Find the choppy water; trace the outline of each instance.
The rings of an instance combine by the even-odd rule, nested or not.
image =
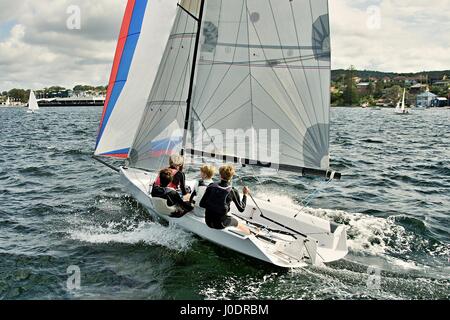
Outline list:
[[[208,243],[185,232],[155,223],[133,199],[125,195],[112,171],[92,161],[91,156],[101,110],[96,108],[48,109],[31,116],[18,109],[0,109],[0,299],[95,298],[156,299],[255,299],[449,299],[450,187],[450,110],[415,111],[411,117],[394,116],[392,110],[334,109],[332,113],[333,124],[332,141],[333,167],[345,173],[343,181],[328,186],[310,205],[309,213],[328,218],[348,226],[351,252],[346,259],[323,268],[309,268],[288,272],[259,262]],[[308,179],[299,180],[294,174],[275,177],[263,176],[261,184],[253,188],[260,197],[271,195],[271,200],[299,208],[299,202],[316,187],[323,188],[322,182]],[[73,292],[66,290],[67,268],[76,264],[81,270],[81,290]],[[381,267],[380,287],[368,285],[368,266]]]

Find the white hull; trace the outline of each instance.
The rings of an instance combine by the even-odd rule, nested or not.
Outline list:
[[[301,234],[313,236],[305,237],[295,234],[296,239],[289,235],[263,230],[259,236],[244,236],[236,228],[230,228],[223,230],[215,230],[208,227],[204,221],[203,209],[199,208],[181,218],[172,218],[156,211],[149,193],[149,186],[152,179],[152,174],[141,170],[121,168],[120,174],[122,183],[130,194],[148,210],[155,215],[203,238],[219,245],[274,265],[286,268],[296,268],[303,267],[309,264],[317,265],[342,259],[348,254],[346,227],[332,224],[328,221],[308,215],[299,215],[295,220],[296,211],[276,206],[266,201],[256,200],[263,211],[265,216],[285,225]],[[248,203],[246,211],[239,216],[254,223],[264,225],[272,230],[289,231],[260,217],[258,209]],[[231,213],[239,213],[233,207]],[[253,228],[250,223],[249,227]]]

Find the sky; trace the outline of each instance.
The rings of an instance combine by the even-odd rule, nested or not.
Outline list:
[[[77,84],[106,85],[108,81],[122,18],[127,0],[0,0],[0,91],[7,90],[17,87],[21,88],[38,89],[55,85],[60,85],[70,88]],[[329,0],[331,21],[332,69],[347,68],[352,64],[358,69],[399,72],[413,72],[450,69],[450,0]],[[173,6],[174,0],[151,0],[150,1],[166,1],[168,6]],[[74,19],[79,11],[80,20]],[[155,37],[166,36],[155,33]],[[168,19],[162,15],[159,19]]]

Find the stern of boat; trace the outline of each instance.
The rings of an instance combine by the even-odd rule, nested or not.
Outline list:
[[[317,242],[318,245],[316,250],[317,252],[317,260],[324,263],[328,263],[340,260],[344,258],[348,254],[347,233],[345,225],[336,225],[337,227],[334,231],[327,236],[330,238],[330,245],[321,244]]]

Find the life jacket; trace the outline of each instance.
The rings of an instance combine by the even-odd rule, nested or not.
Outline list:
[[[210,189],[210,194],[205,204],[205,209],[213,213],[221,215],[225,215],[231,210],[226,200],[228,196],[232,190],[231,186],[225,188],[216,183],[213,183],[207,188]]]
[[[209,185],[211,185],[213,182],[208,183],[203,180],[199,180],[198,183],[198,184],[195,189],[196,197],[196,202],[199,203],[203,197]]]
[[[176,190],[180,187],[172,182],[168,185],[168,188],[171,188]],[[161,186],[160,180],[160,176],[158,175],[156,180],[154,184],[156,186]],[[169,168],[172,172],[172,177],[176,177],[175,176],[178,172],[178,170],[177,169]]]

